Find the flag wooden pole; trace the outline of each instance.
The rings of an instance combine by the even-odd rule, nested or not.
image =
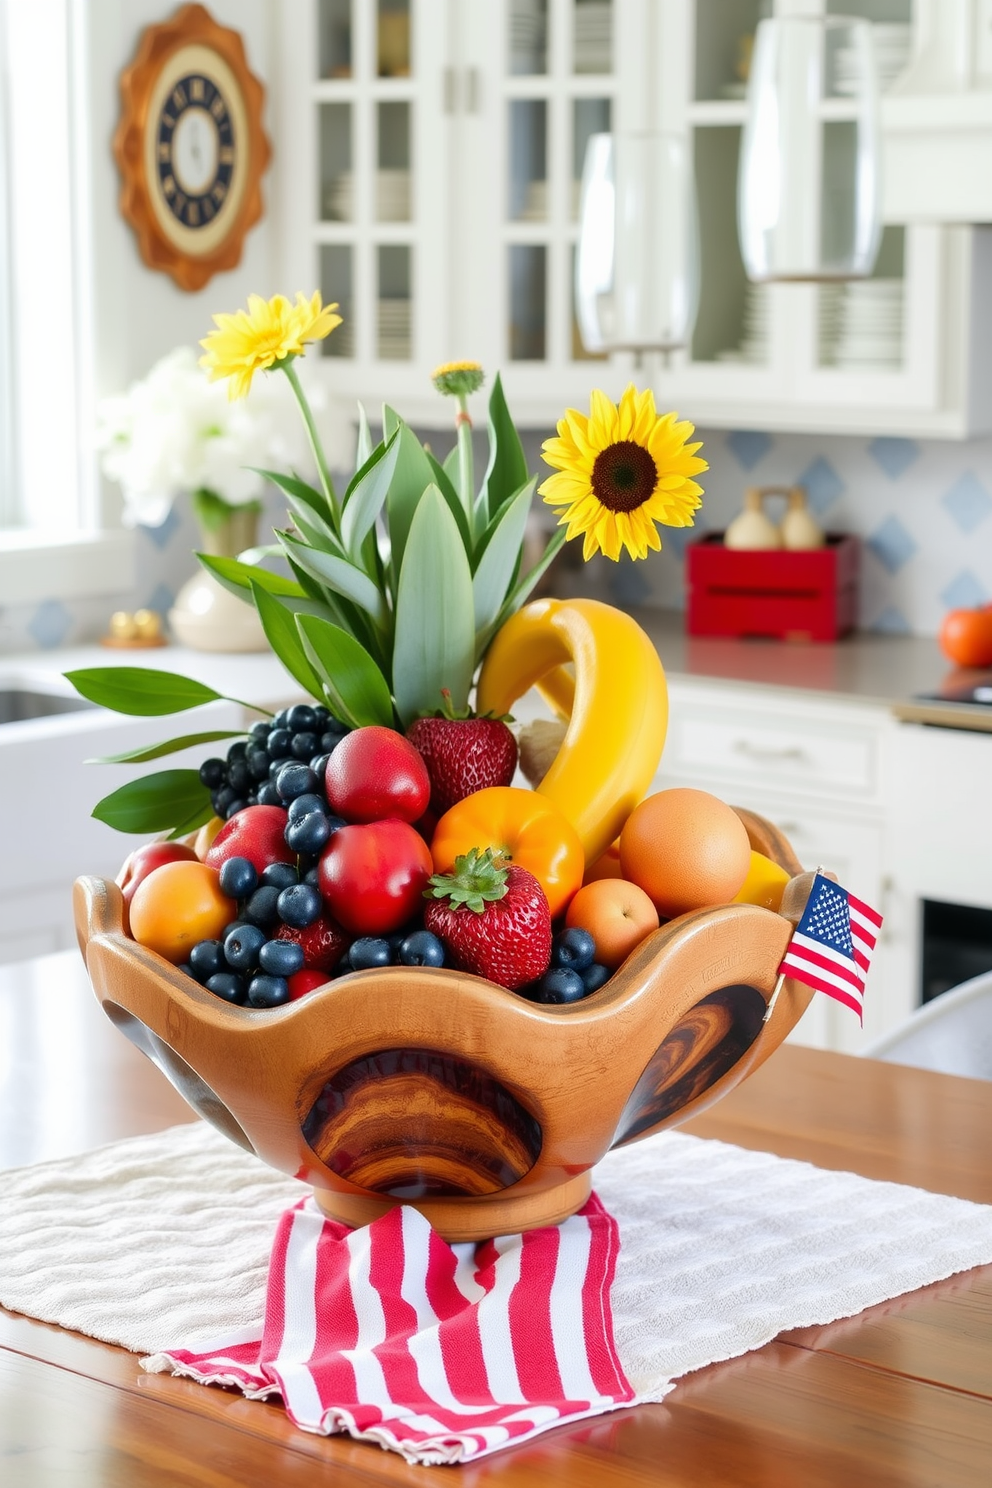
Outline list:
[[[771,1018],[773,1011],[786,979],[786,973],[780,973],[766,1008],[762,1023],[766,1024]],[[818,865],[815,871],[815,875],[822,875],[824,871],[823,865]]]

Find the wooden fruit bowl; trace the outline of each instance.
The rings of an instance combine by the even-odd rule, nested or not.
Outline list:
[[[324,1212],[351,1225],[365,1224],[399,1202],[414,1204],[448,1240],[471,1240],[557,1223],[581,1207],[590,1191],[592,1166],[610,1149],[684,1120],[721,1097],[762,1063],[793,1028],[813,995],[804,985],[787,979],[768,1014],[778,968],[811,885],[782,835],[757,816],[740,812],[753,845],[793,874],[779,913],[740,903],[698,911],[669,922],[645,940],[604,987],[581,1003],[561,1007],[537,1005],[482,979],[449,970],[393,968],[352,973],[280,1010],[257,1010],[227,1005],[124,933],[121,891],[99,878],[81,878],[74,888],[79,940],[96,994],[111,1020],[154,1061],[200,1115],[275,1168],[311,1184]]]

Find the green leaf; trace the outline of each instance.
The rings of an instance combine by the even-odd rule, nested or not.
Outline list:
[[[217,579],[220,584],[230,592],[247,603],[251,603],[251,584],[255,582],[272,594],[302,597],[304,592],[300,585],[291,580],[238,559],[197,553],[201,565]]]
[[[384,417],[395,423],[398,433],[396,437],[396,463],[387,499],[387,510],[391,549],[391,562],[393,575],[398,577],[413,515],[425,491],[435,480],[432,459],[413,432],[390,408],[385,407]]]
[[[425,450],[432,472],[433,483],[437,486],[445,500],[458,526],[466,552],[470,552],[470,542],[466,514],[457,492],[457,483],[453,483],[445,471],[432,454]]]
[[[532,477],[494,519],[484,539],[484,547],[473,577],[474,614],[476,630],[484,629],[498,615],[517,571],[536,478]]]
[[[360,470],[364,466],[372,452],[373,447],[370,429],[366,412],[362,403],[358,402],[359,417],[358,424],[356,454],[356,469]]]
[[[271,482],[287,495],[306,504],[318,515],[326,520],[329,513],[328,504],[322,492],[310,484],[297,477],[256,467],[250,467],[258,474]]]
[[[442,461],[442,468],[453,489],[458,492],[460,484],[459,451],[457,441]]]
[[[181,835],[208,821],[213,814],[209,792],[200,780],[197,770],[185,769],[157,772],[128,783],[99,801],[92,811],[92,816],[119,831],[144,835],[169,830]]]
[[[383,430],[384,438],[388,441],[398,428],[404,425],[404,420],[387,404],[383,404]]]
[[[479,662],[493,637],[503,624],[520,608],[551,564],[565,542],[565,528],[561,527],[556,530],[538,563],[519,581],[505,601],[494,621],[477,634],[475,660]]]
[[[252,595],[266,638],[275,654],[289,673],[311,696],[320,699],[323,695],[320,679],[315,673],[303,648],[296,625],[295,615],[276,598],[257,585],[252,585]]]
[[[307,656],[322,679],[324,692],[333,711],[345,721],[356,727],[375,724],[393,728],[395,717],[387,681],[373,659],[355,638],[339,627],[317,617],[300,615],[296,621]]]
[[[156,744],[117,754],[87,760],[86,763],[108,764],[129,763],[140,763],[159,758],[195,745],[244,736],[245,730],[216,730],[186,735]]]
[[[474,669],[474,614],[471,571],[458,526],[440,490],[432,484],[419,503],[412,522],[398,584],[392,676],[397,709],[404,726],[417,716],[440,706],[442,689],[449,688],[454,709],[465,709]]]
[[[482,522],[487,525],[503,506],[528,481],[529,473],[523,447],[507,406],[500,377],[497,372],[492,388],[489,401],[488,425],[490,454],[479,503]]]
[[[380,628],[385,629],[388,624],[388,612],[381,591],[363,571],[346,560],[304,544],[287,533],[276,533],[283,543],[287,553],[300,567],[333,590],[359,606],[369,614]]]
[[[354,562],[359,560],[365,538],[371,531],[386,501],[396,464],[398,448],[394,434],[385,446],[380,446],[367,464],[364,474],[354,482],[346,496],[342,516],[342,539],[346,550]]]
[[[236,511],[249,511],[258,514],[262,511],[262,503],[257,500],[235,506],[210,489],[201,487],[191,493],[191,504],[198,523],[207,532],[216,533],[223,527]]]
[[[79,694],[94,703],[131,716],[159,716],[184,711],[206,703],[222,699],[223,695],[200,683],[173,673],[153,669],[129,667],[105,667],[74,670],[63,674]]]

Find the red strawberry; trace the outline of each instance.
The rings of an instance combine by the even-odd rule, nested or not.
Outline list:
[[[316,920],[304,928],[299,928],[280,923],[275,939],[294,941],[302,947],[304,954],[304,965],[306,969],[330,972],[338,962],[350,943],[343,930],[328,914],[324,913]]]
[[[533,874],[515,865],[503,865],[490,849],[473,851],[457,858],[451,875],[434,875],[430,880],[433,895],[424,912],[425,927],[443,941],[456,967],[514,990],[542,976],[550,964],[552,940],[551,919],[547,898]]]
[[[450,711],[450,697],[445,693],[445,712],[416,720],[407,731],[407,737],[423,757],[431,783],[430,809],[439,817],[459,801],[481,789],[511,784],[517,764],[517,742],[504,720],[490,717],[457,717]]]

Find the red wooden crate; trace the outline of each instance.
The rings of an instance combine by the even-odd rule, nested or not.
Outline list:
[[[736,551],[723,547],[723,533],[709,534],[686,551],[687,631],[694,636],[765,637],[787,640],[832,641],[852,631],[857,620],[858,539],[844,535],[829,535],[825,548],[808,551],[768,550]]]

